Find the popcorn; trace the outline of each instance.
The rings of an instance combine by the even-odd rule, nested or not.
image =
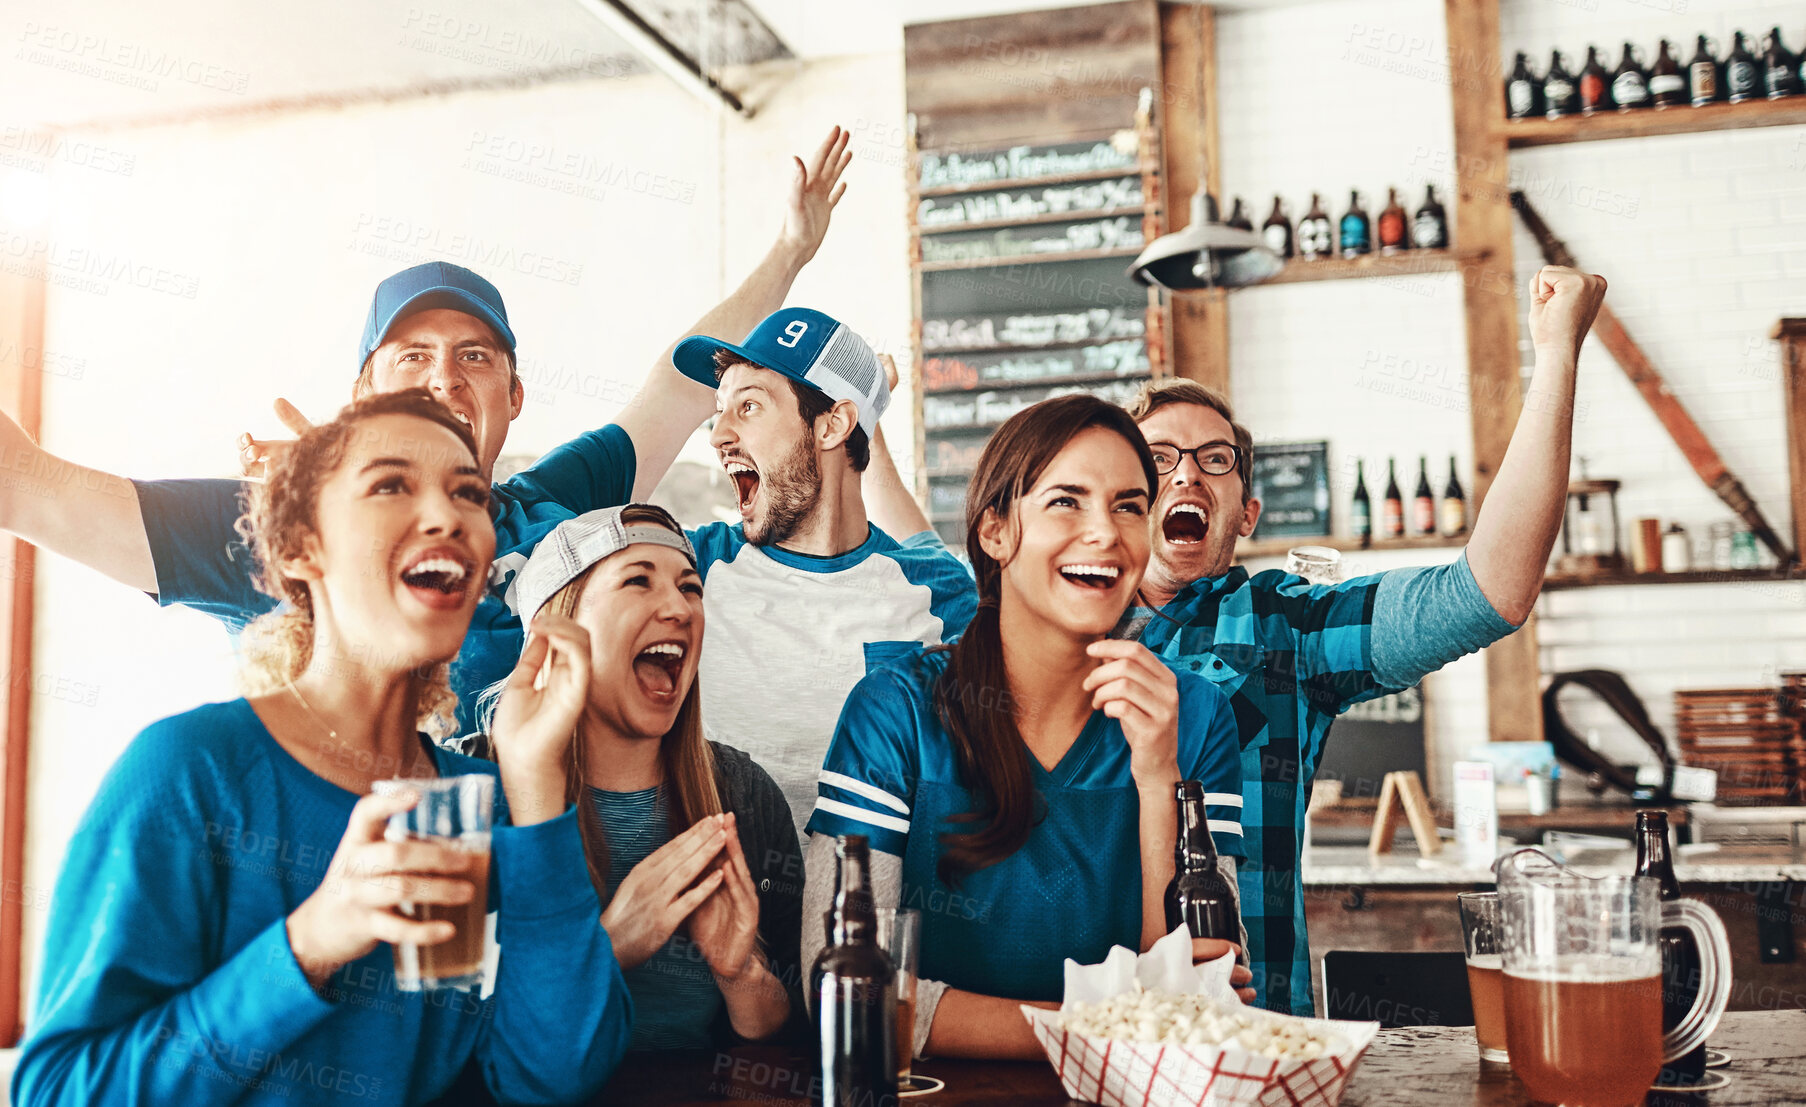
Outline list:
[[[1076,1001],[1066,1004],[1056,1020],[1062,1029],[1096,1038],[1170,1045],[1236,1047],[1246,1052],[1278,1060],[1308,1060],[1344,1051],[1350,1044],[1337,1035],[1308,1024],[1221,1002],[1200,994],[1178,994],[1144,989],[1140,987],[1094,1003]]]

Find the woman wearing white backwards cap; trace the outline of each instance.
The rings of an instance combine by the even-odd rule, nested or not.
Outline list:
[[[801,1006],[798,970],[802,869],[790,808],[772,778],[744,752],[703,738],[696,675],[704,626],[701,579],[690,544],[677,521],[656,505],[633,504],[587,513],[561,524],[540,543],[515,583],[519,615],[528,623],[545,607],[571,618],[588,630],[593,644],[588,702],[579,721],[568,777],[570,801],[577,802],[590,877],[605,907],[601,917],[634,999],[635,1019],[630,1050],[701,1048],[739,1039],[762,1040],[776,1036]]]

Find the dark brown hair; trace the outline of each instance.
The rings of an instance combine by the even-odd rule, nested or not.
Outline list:
[[[799,413],[806,428],[813,429],[817,419],[831,411],[835,403],[823,393],[792,378],[786,374],[779,373],[797,400]],[[849,463],[855,472],[864,472],[870,463],[870,442],[864,428],[856,425],[845,443]],[[715,355],[716,375],[718,381],[734,365],[745,364],[758,368],[764,368],[724,350],[718,350]]]
[[[1251,470],[1254,453],[1253,439],[1249,431],[1236,421],[1229,401],[1220,393],[1199,382],[1182,378],[1160,381],[1151,381],[1144,385],[1128,412],[1137,425],[1161,408],[1177,404],[1195,404],[1215,411],[1230,425],[1234,442],[1240,454],[1237,470],[1242,482],[1242,500],[1245,507],[1252,496]]]
[[[934,707],[954,746],[959,778],[977,800],[977,809],[951,818],[975,828],[962,833],[944,832],[937,875],[951,886],[966,875],[1009,857],[1025,843],[1039,815],[1025,746],[1017,725],[1004,664],[999,619],[1003,565],[983,550],[979,531],[988,514],[1008,521],[1014,503],[1029,491],[1058,454],[1083,431],[1096,426],[1119,434],[1137,454],[1152,498],[1157,478],[1149,447],[1126,411],[1091,394],[1078,393],[1047,400],[1022,410],[1002,424],[986,444],[969,483],[965,511],[966,545],[977,583],[978,609],[960,640],[945,649],[948,663],[933,689]]]
[[[312,656],[315,629],[311,595],[305,582],[282,575],[281,565],[303,554],[308,536],[318,533],[318,498],[321,487],[336,472],[359,423],[378,416],[401,414],[424,419],[451,431],[476,462],[476,445],[470,430],[423,388],[370,394],[343,408],[332,420],[311,428],[287,448],[274,454],[263,483],[250,485],[246,510],[235,527],[257,558],[256,588],[283,604],[278,610],[258,618],[246,629],[241,650],[245,660],[241,681],[249,695],[280,689],[305,670]],[[420,700],[423,720],[443,713],[456,702],[444,680],[445,665],[439,665],[420,675],[427,685]]]

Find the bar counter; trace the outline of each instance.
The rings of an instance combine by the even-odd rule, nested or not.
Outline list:
[[[1493,885],[1496,879],[1489,865],[1463,860],[1460,854],[1447,846],[1433,858],[1421,858],[1414,846],[1400,844],[1391,853],[1374,855],[1364,846],[1311,846],[1305,850],[1301,872],[1306,887],[1389,885],[1439,886]],[[1674,865],[1676,879],[1683,884],[1737,884],[1806,879],[1806,858],[1786,847],[1725,846],[1711,851],[1684,845],[1677,850]],[[1587,876],[1626,875],[1632,870],[1634,855],[1629,851],[1588,851],[1569,867]]]
[[[1533,1103],[1507,1066],[1480,1063],[1471,1028],[1438,1027],[1382,1030],[1361,1062],[1340,1103],[1345,1107],[1393,1107],[1404,1103],[1442,1107],[1514,1107]],[[593,1104],[617,1107],[682,1107],[736,1100],[776,1103],[806,1103],[809,1082],[806,1065],[780,1049],[750,1048],[718,1054],[692,1053],[630,1059]],[[1728,1086],[1693,1098],[1652,1094],[1647,1102],[1654,1107],[1684,1104],[1721,1105],[1806,1104],[1806,1010],[1726,1014],[1708,1044],[1731,1055]],[[946,1090],[902,1101],[924,1107],[1015,1104],[1030,1107],[1061,1107],[1073,1103],[1063,1092],[1050,1065],[1044,1062],[926,1061],[918,1070],[947,1082]]]

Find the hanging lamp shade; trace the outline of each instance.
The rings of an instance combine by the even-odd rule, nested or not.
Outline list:
[[[1261,283],[1278,274],[1285,263],[1256,232],[1222,225],[1215,200],[1202,186],[1191,198],[1191,217],[1187,227],[1156,239],[1137,257],[1128,274],[1141,283],[1175,291],[1243,287]]]

